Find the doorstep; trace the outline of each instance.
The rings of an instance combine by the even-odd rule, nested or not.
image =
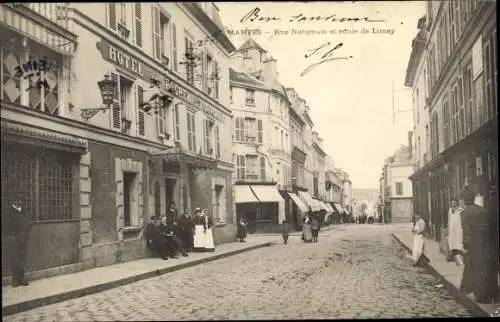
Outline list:
[[[478,303],[466,295],[465,295],[459,290],[463,269],[463,267],[458,266],[453,262],[448,262],[444,254],[439,250],[439,242],[425,238],[425,254],[430,260],[426,268],[438,279],[446,286],[453,297],[472,312],[472,315],[484,317],[492,317],[497,316],[500,303],[484,304]],[[412,252],[413,235],[409,229],[411,228],[404,227],[391,234],[407,251]]]
[[[2,286],[2,308],[4,316],[9,315],[52,304],[103,291],[178,270],[263,247],[271,246],[275,243],[269,238],[257,237],[249,237],[246,243],[230,243],[217,245],[215,252],[197,253],[190,253],[188,257],[180,257],[176,259],[163,260],[159,258],[146,258],[87,270],[74,273],[31,281],[29,285],[14,288],[7,286]]]

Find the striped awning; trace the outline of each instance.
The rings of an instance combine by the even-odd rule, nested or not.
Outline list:
[[[48,28],[37,22],[33,19],[27,17],[19,13],[18,10],[14,9],[7,5],[2,4],[0,7],[0,24],[9,28],[41,44],[46,46],[59,53],[65,55],[73,55],[76,48],[76,41],[63,36],[52,31]]]
[[[331,203],[325,202],[324,203],[324,204],[328,210],[327,213],[328,214],[330,214],[334,212],[334,210],[330,204]]]

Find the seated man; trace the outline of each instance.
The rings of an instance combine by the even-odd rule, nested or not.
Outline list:
[[[145,236],[148,248],[149,248],[155,253],[159,255],[163,260],[168,260],[167,247],[165,239],[161,234],[159,230],[160,224],[157,217],[153,216],[149,219],[152,221],[148,223],[145,228]]]
[[[180,227],[172,218],[171,223],[167,223],[167,217],[162,215],[161,219],[161,223],[159,227],[160,232],[166,240],[167,244],[167,250],[171,258],[177,258],[177,253],[180,252],[184,257],[189,256],[185,250],[179,237]]]

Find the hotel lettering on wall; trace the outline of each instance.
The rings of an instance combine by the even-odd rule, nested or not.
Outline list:
[[[134,56],[104,40],[102,40],[96,43],[96,46],[104,59],[136,75],[142,79],[148,82],[154,77],[158,77],[160,73]],[[216,108],[204,102],[194,94],[164,75],[163,86],[166,91],[171,93],[178,98],[184,101],[191,106],[199,110],[216,120],[221,121],[223,120],[222,113]]]
[[[203,112],[212,118],[222,122],[222,113],[214,107],[208,104],[207,104],[197,97],[180,85],[176,83],[171,79],[165,78],[165,89],[184,101],[191,106]]]

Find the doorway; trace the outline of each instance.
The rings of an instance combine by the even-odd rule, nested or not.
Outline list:
[[[175,190],[176,180],[174,179],[168,178],[166,179],[165,180],[165,206],[168,212],[170,206],[173,201],[175,203],[175,193],[174,195]],[[183,209],[179,209],[180,205],[175,204],[175,205],[177,212],[178,213],[183,211]]]
[[[134,182],[136,177],[136,173],[124,172],[123,175],[123,192],[124,204],[123,202],[124,208],[124,227],[128,227],[132,225],[132,205],[135,201],[133,197]]]
[[[223,222],[223,218],[221,215],[221,198],[222,194],[223,186],[219,185],[215,185],[215,213],[214,220],[216,220],[218,222]]]

